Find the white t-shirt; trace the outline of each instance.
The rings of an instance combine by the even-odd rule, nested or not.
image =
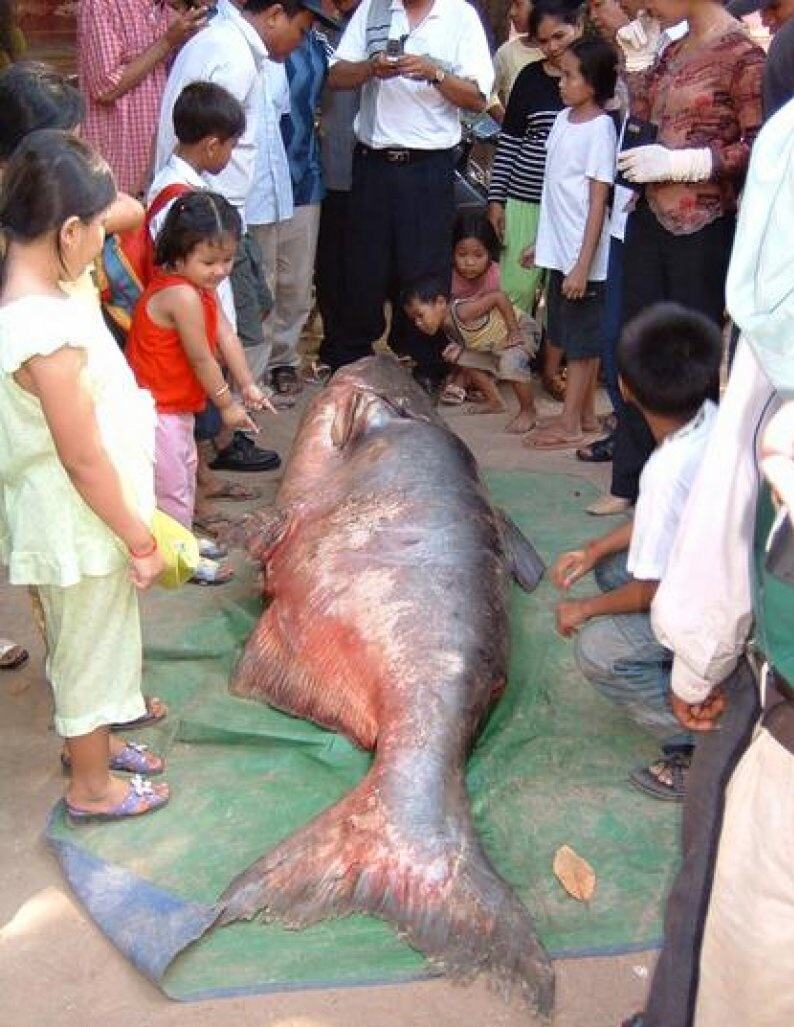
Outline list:
[[[359,141],[373,148],[405,147],[415,149],[450,149],[460,141],[461,133],[459,109],[443,97],[436,85],[401,77],[388,80],[372,80],[362,87],[360,108],[354,127]],[[474,82],[484,97],[490,96],[494,80],[494,71],[483,27],[473,6],[464,0],[436,0],[426,17],[411,30],[401,0],[391,0],[388,39],[402,39],[404,53],[428,56],[448,73]],[[386,48],[373,42],[377,27],[367,25],[372,0],[363,0],[353,16],[340,41],[333,61],[361,62],[368,59],[374,50]]]
[[[541,267],[557,270],[567,275],[577,262],[581,250],[590,204],[590,179],[611,185],[614,181],[617,135],[613,119],[605,113],[583,123],[570,122],[571,108],[565,108],[557,117],[546,142],[547,159],[536,245],[536,264]],[[600,240],[588,274],[589,281],[604,281],[607,276],[609,245],[609,219],[605,217]]]
[[[708,440],[716,421],[718,407],[708,399],[692,420],[662,442],[650,457],[642,471],[627,562],[628,572],[638,580],[661,581],[665,574],[680,522],[691,490],[700,467]]]
[[[146,203],[147,209],[162,191],[169,186],[177,183],[186,185],[193,190],[205,190],[209,188],[207,180],[182,158],[172,154],[168,161],[156,175],[147,194]],[[228,277],[217,287],[217,293],[223,312],[236,332],[236,318],[233,295],[230,281]],[[176,197],[164,205],[150,221],[150,232],[153,243],[155,240]]]

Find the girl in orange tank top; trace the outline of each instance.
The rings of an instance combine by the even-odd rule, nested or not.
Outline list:
[[[204,191],[184,193],[173,203],[156,242],[155,259],[158,271],[136,305],[125,352],[139,385],[153,393],[158,417],[155,452],[155,488],[158,506],[189,528],[192,524],[195,503],[197,454],[193,435],[195,414],[203,409],[209,399],[217,406],[226,427],[257,433],[258,429],[245,408],[259,409],[270,406],[251,376],[241,344],[219,305],[215,289],[230,273],[241,231],[241,219],[232,205],[220,195]],[[220,583],[232,576],[205,565],[198,571],[201,583]],[[221,370],[222,361],[243,402],[235,400]]]

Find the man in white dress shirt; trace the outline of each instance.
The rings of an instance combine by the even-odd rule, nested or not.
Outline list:
[[[346,330],[326,357],[334,368],[366,355],[385,329],[384,300],[398,299],[400,291],[412,280],[427,274],[451,274],[451,231],[454,212],[453,188],[454,152],[461,136],[460,110],[482,111],[493,86],[493,69],[484,31],[474,8],[464,0],[362,0],[339,44],[329,77],[329,88],[344,90],[361,88],[361,103],[355,126],[357,140],[350,202],[347,275]],[[390,341],[396,350],[413,356],[422,369],[437,363],[438,353],[431,340],[421,336],[395,303]]]
[[[173,107],[184,86],[193,81],[210,81],[222,85],[241,103],[246,116],[246,128],[233,150],[230,162],[221,174],[205,176],[208,187],[226,197],[240,212],[245,226],[292,216],[292,197],[288,166],[279,128],[287,82],[281,63],[298,47],[316,19],[333,26],[337,23],[322,11],[321,0],[251,0],[239,6],[227,0],[218,0],[217,16],[179,51],[169,75],[161,109],[154,168],[157,173],[170,158],[176,144],[172,118]],[[241,342],[256,355],[264,343],[257,276],[261,274],[254,242],[247,233],[231,276]]]

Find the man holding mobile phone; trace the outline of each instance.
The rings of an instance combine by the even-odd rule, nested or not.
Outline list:
[[[339,43],[328,79],[331,90],[361,89],[361,104],[355,124],[356,140],[347,242],[346,327],[324,351],[324,358],[335,368],[366,355],[385,330],[384,300],[395,297],[409,281],[426,274],[451,275],[451,231],[454,214],[453,186],[454,150],[460,139],[460,110],[482,111],[493,86],[493,69],[484,31],[474,8],[464,0],[363,0]],[[440,348],[411,325],[398,303],[395,307],[389,342],[396,351],[414,358],[423,377],[441,369]]]

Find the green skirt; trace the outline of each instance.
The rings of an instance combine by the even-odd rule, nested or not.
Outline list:
[[[505,223],[504,244],[500,264],[502,289],[506,292],[512,303],[528,314],[533,314],[538,290],[543,284],[545,270],[538,268],[524,269],[520,264],[521,254],[525,248],[535,244],[540,213],[540,205],[508,198],[505,209]]]

